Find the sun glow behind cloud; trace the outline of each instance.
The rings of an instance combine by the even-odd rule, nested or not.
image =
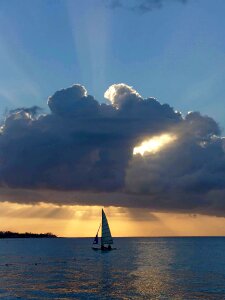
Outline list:
[[[141,144],[133,149],[133,153],[134,155],[139,154],[143,155],[142,156],[146,153],[151,153],[153,154],[159,151],[167,145],[176,140],[178,138],[174,135],[170,134],[163,134],[159,136],[154,136],[148,140],[143,141]]]
[[[42,203],[34,204],[24,204],[5,202],[1,202],[1,213],[0,218],[1,226],[1,230],[5,231],[7,230],[20,232],[24,232],[28,231],[38,233],[51,232],[59,236],[70,237],[94,237],[98,228],[101,218],[101,212],[102,206],[60,205]],[[212,216],[208,216],[187,214],[163,213],[154,212],[145,209],[114,207],[104,207],[110,224],[111,231],[114,237],[121,236],[185,236],[214,235],[216,236],[225,234],[224,218],[220,218]]]

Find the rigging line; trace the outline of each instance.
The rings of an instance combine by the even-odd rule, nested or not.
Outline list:
[[[101,226],[101,221],[97,232],[97,235],[99,231]]]

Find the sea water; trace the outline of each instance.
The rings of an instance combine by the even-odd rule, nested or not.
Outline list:
[[[92,251],[92,239],[59,238],[55,239],[0,239],[0,299],[119,299],[225,299],[225,238],[216,237],[204,238],[193,238],[115,238],[115,245],[118,249],[110,252]]]

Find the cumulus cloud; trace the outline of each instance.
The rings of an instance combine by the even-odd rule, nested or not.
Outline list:
[[[108,7],[112,9],[116,9],[120,8],[141,13],[145,13],[149,12],[153,10],[162,8],[164,4],[172,3],[176,3],[176,2],[184,4],[187,3],[188,0],[136,0],[132,1],[120,0],[105,0],[107,7]]]
[[[175,113],[172,108],[167,105],[162,105],[154,99],[150,99],[133,101],[139,95],[133,90],[128,94],[129,86],[126,93],[115,93],[115,103],[125,102],[119,109],[111,105],[99,104],[92,96],[88,96],[86,91],[81,85],[74,85],[67,89],[57,92],[47,100],[52,113],[48,115],[33,118],[23,110],[13,112],[5,121],[0,138],[0,158],[1,162],[0,173],[0,184],[12,187],[35,188],[71,189],[104,190],[115,190],[124,186],[126,167],[132,154],[133,144],[145,135],[161,131],[179,121],[181,117],[179,113]]]
[[[104,96],[107,99],[112,103],[112,105],[118,109],[122,108],[123,106],[130,105],[137,103],[140,99],[141,101],[141,96],[131,87],[125,84],[121,84],[123,83],[119,84],[115,84],[110,86],[105,93]]]
[[[0,201],[8,201],[24,203],[51,202],[62,204],[108,205],[143,208],[147,207],[154,210],[169,211],[187,211],[221,215],[225,214],[225,143],[217,123],[211,117],[203,116],[198,112],[191,112],[184,117],[167,104],[161,104],[154,98],[145,99],[133,88],[124,84],[114,84],[104,93],[110,104],[100,103],[92,96],[88,95],[87,91],[83,86],[76,84],[71,87],[58,91],[47,100],[51,113],[45,115],[37,114],[37,109],[31,108],[21,108],[11,111],[1,128],[0,137]],[[133,148],[147,139],[165,134],[177,137],[160,149],[149,153],[133,155]]]
[[[9,115],[12,115],[16,113],[20,113],[21,112],[26,114],[33,118],[34,117],[35,117],[43,110],[40,107],[35,105],[36,106],[28,107],[30,108],[23,107],[17,108],[9,111]],[[7,111],[6,114],[7,115],[8,115]]]
[[[96,100],[91,96],[87,96],[87,91],[84,86],[77,84],[76,84],[68,88],[58,91],[52,96],[48,98],[48,105],[51,111],[55,114],[63,116],[73,115],[74,116],[83,116],[92,114],[96,114],[96,113],[98,109],[98,104]]]
[[[218,127],[214,121],[208,117],[203,117],[195,113],[191,113],[173,130],[178,137],[175,142],[164,148],[159,152],[153,155],[147,154],[143,156],[139,155],[134,156],[130,162],[126,176],[126,187],[128,192],[138,195],[149,195],[153,200],[156,206],[166,208],[170,210],[192,210],[200,212],[215,213],[215,206],[217,206],[217,214],[224,214],[225,201],[218,201],[218,197],[212,196],[212,191],[216,192],[220,191],[224,196],[225,182],[225,165],[224,140],[214,135],[219,132]]]

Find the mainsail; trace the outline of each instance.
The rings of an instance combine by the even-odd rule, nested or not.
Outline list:
[[[110,230],[106,216],[104,211],[102,208],[102,232],[101,245],[105,246],[103,245],[107,244],[108,245],[113,244],[113,241]]]

